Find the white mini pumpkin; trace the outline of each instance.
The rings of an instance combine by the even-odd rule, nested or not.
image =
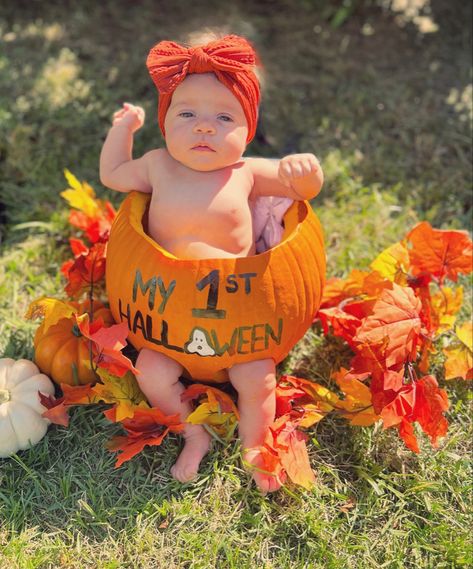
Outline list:
[[[40,415],[47,409],[40,403],[38,391],[46,395],[54,395],[54,385],[46,375],[42,374],[34,363],[25,359],[15,360],[8,358],[0,358],[0,457],[7,457],[19,450],[24,450],[39,442],[45,434],[49,425],[49,421]]]

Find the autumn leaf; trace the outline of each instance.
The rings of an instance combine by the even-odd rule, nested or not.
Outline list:
[[[99,368],[105,369],[111,374],[122,378],[128,370],[137,376],[140,372],[135,368],[130,360],[120,352],[126,345],[126,340],[128,333],[128,328],[126,322],[114,325],[105,328],[101,317],[90,324],[89,320],[89,316],[87,313],[76,317],[77,324],[82,335],[91,340],[94,354],[94,361]]]
[[[210,433],[218,438],[228,442],[233,435],[237,425],[237,416],[232,412],[222,412],[220,405],[212,391],[208,392],[208,400],[200,403],[194,411],[187,416],[185,422],[193,424],[204,425]]]
[[[473,326],[471,322],[466,322],[461,326],[456,328],[454,341],[447,347],[442,350],[447,358],[445,362],[445,379],[448,380],[458,378],[469,380],[473,379]]]
[[[229,413],[234,413],[237,419],[239,419],[238,409],[230,396],[219,389],[208,385],[193,383],[181,394],[181,398],[182,402],[194,400],[201,396],[209,397],[209,393],[212,393],[215,399],[219,404],[222,412]]]
[[[430,274],[437,278],[442,283],[445,277],[456,282],[460,273],[469,274],[472,270],[472,243],[466,231],[450,231],[433,229],[428,222],[424,221],[415,226],[406,237],[413,246],[409,251],[412,272],[415,276],[424,273]]]
[[[411,419],[413,414],[415,399],[415,387],[413,383],[402,387],[396,394],[392,401],[381,410],[380,415],[383,421],[383,428],[386,429],[395,425],[398,425],[403,419]]]
[[[77,298],[85,291],[90,292],[91,287],[97,284],[104,279],[106,262],[106,248],[107,244],[103,242],[97,242],[90,248],[79,248],[77,244],[80,240],[75,240],[76,245],[75,249],[78,253],[73,262],[67,262],[62,266],[61,270],[68,281],[65,288],[67,294],[72,298]]]
[[[169,432],[178,433],[182,432],[185,426],[180,421],[179,413],[170,416],[166,415],[156,407],[143,409],[139,408],[135,409],[134,415],[131,418],[123,419],[122,424],[127,434],[126,436],[116,436],[106,445],[109,450],[114,451],[122,451],[116,462],[115,468],[117,468],[143,450],[145,446],[155,446],[160,445],[165,437]]]
[[[463,303],[463,287],[459,287],[455,289],[448,287],[440,287],[438,291],[432,295],[430,300],[431,308],[431,316],[432,328],[437,334],[452,330],[456,319],[456,315],[459,311]]]
[[[332,373],[332,375],[340,389],[345,395],[344,399],[339,399],[337,405],[340,415],[348,420],[351,424],[361,426],[369,426],[381,418],[374,412],[372,401],[372,395],[369,387],[357,379],[350,377],[350,371],[343,368],[338,372]]]
[[[70,187],[59,194],[70,204],[70,206],[82,211],[89,217],[94,218],[99,212],[99,206],[95,199],[95,193],[92,187],[85,182],[80,182],[69,170],[65,169],[64,173]]]
[[[385,289],[373,307],[373,313],[364,320],[357,333],[355,340],[362,343],[376,343],[388,337],[386,352],[386,366],[390,368],[397,365],[403,365],[406,360],[415,359],[417,343],[421,330],[421,322],[419,312],[422,304],[409,287],[401,287],[393,282],[393,290]]]
[[[186,401],[193,400],[200,397],[202,398],[196,409],[187,416],[186,422],[194,424],[204,425],[211,434],[225,441],[229,441],[233,435],[236,428],[239,416],[237,408],[230,397],[222,391],[216,388],[200,384],[192,384],[181,394],[181,400]]]
[[[408,448],[414,452],[419,453],[420,451],[417,440],[414,430],[413,424],[403,418],[397,426],[400,436],[403,440]]]
[[[440,388],[435,378],[431,375],[427,375],[415,382],[415,406],[413,412],[413,419],[419,423],[422,429],[429,437],[433,447],[438,447],[438,438],[446,435],[448,428],[448,423],[443,414],[449,407],[448,398],[445,390]]]
[[[113,375],[106,370],[98,368],[97,372],[100,377],[102,383],[96,383],[92,390],[97,399],[106,403],[115,403],[115,412],[116,422],[133,416],[137,408],[148,408],[149,406],[144,395],[141,391],[135,378],[132,373],[128,372],[123,377],[118,377]]]
[[[76,405],[93,404],[99,402],[100,400],[94,392],[94,388],[91,384],[75,386],[72,386],[62,383],[60,385],[63,395],[64,403],[71,406]]]
[[[357,317],[350,314],[338,307],[330,307],[328,308],[320,309],[317,314],[318,318],[321,320],[324,332],[327,336],[331,328],[334,335],[344,338],[351,345],[362,320]]]
[[[309,395],[313,402],[319,402],[321,405],[321,410],[330,411],[336,406],[340,399],[331,391],[322,385],[312,381],[288,375],[281,376],[281,382],[286,382],[295,387],[304,391],[308,395]]]
[[[312,487],[315,482],[315,477],[311,468],[306,446],[307,435],[298,429],[296,425],[285,416],[283,416],[275,421],[270,427],[273,437],[265,440],[266,446],[269,446],[276,451],[282,467],[291,481],[296,484],[308,489]]]
[[[104,241],[108,240],[109,233],[114,219],[116,217],[116,213],[111,203],[107,201],[103,204],[100,200],[96,200],[100,210],[96,217],[89,217],[84,212],[76,210],[71,210],[69,216],[69,223],[74,226],[82,230],[92,244],[101,240]]]
[[[46,396],[39,392],[40,398],[42,405],[48,409],[41,415],[54,423],[66,427],[69,425],[69,416],[68,411],[71,406],[95,403],[99,400],[93,394],[91,385],[75,386],[71,386],[61,383],[60,386],[63,392],[63,396],[57,399],[52,396]]]
[[[52,423],[66,427],[69,425],[69,420],[68,407],[64,401],[64,397],[56,398],[50,395],[45,395],[38,391],[41,404],[47,409],[41,415]]]
[[[409,260],[409,254],[405,240],[392,245],[379,254],[377,258],[369,265],[373,270],[378,272],[383,277],[402,286],[406,286],[407,284],[410,261]]]
[[[71,318],[73,314],[77,312],[77,308],[69,302],[47,297],[43,297],[34,301],[30,304],[24,318],[33,319],[40,317],[44,317],[43,326],[43,332],[45,333],[50,327],[54,325],[60,320],[64,318]]]
[[[338,306],[344,301],[348,300],[353,300],[357,298],[376,297],[386,288],[391,288],[392,284],[389,280],[382,276],[376,271],[362,271],[355,269],[345,278],[334,278],[328,279],[323,291],[323,295],[321,304],[321,308],[326,308]]]

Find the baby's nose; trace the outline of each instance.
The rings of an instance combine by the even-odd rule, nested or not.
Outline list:
[[[213,124],[209,121],[205,120],[202,120],[197,123],[194,128],[195,132],[200,133],[210,134],[215,133],[215,128]]]

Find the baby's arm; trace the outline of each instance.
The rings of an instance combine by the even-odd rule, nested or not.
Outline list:
[[[314,154],[295,154],[284,157],[280,160],[274,160],[263,158],[248,158],[244,161],[250,166],[253,176],[255,196],[265,195],[284,196],[297,200],[308,200],[313,198],[320,192],[324,179],[322,168]]]
[[[137,190],[143,192],[152,192],[152,187],[149,180],[148,167],[149,153],[136,160],[132,160],[133,134],[144,124],[144,109],[125,103],[122,108],[114,114],[113,125],[108,134],[103,146],[100,158],[100,180],[106,187],[122,192]]]

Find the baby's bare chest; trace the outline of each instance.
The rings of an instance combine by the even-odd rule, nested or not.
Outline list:
[[[243,172],[223,172],[200,173],[194,177],[188,176],[182,179],[170,176],[162,176],[154,188],[149,213],[149,221],[150,229],[155,233],[167,235],[185,232],[196,235],[204,235],[212,231],[218,233],[231,232],[242,227],[246,229],[251,228],[251,215],[249,200],[252,188],[250,178]]]

